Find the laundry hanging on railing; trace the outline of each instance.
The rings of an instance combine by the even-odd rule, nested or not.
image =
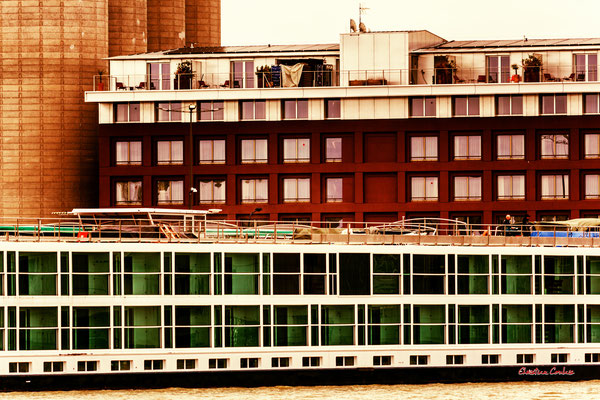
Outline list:
[[[282,75],[283,87],[298,87],[302,74],[304,64],[300,63],[290,66],[282,65]]]

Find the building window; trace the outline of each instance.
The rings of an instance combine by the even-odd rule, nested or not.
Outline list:
[[[321,357],[302,357],[302,366],[305,367],[319,367],[321,362]]]
[[[576,81],[598,81],[597,72],[597,54],[575,54],[574,57],[575,73],[575,77]]]
[[[481,136],[454,136],[454,160],[481,160]]]
[[[411,355],[409,359],[410,365],[427,365],[429,360],[429,356],[425,355]]]
[[[226,194],[225,190],[226,184],[225,180],[201,180],[199,183],[199,200],[200,204],[210,204],[225,203],[226,199]]]
[[[464,364],[464,355],[446,355],[446,364],[449,365],[460,365]]]
[[[224,101],[199,101],[199,121],[224,121]]]
[[[232,61],[231,64],[232,82],[234,88],[255,88],[255,80],[254,61]]]
[[[290,366],[290,357],[273,357],[271,360],[272,367],[275,368],[286,368]]]
[[[411,177],[411,201],[438,201],[438,177]]]
[[[78,361],[77,364],[77,371],[82,372],[90,372],[97,371],[98,367],[98,361]]]
[[[600,158],[600,134],[585,134],[585,158],[587,159]]]
[[[518,159],[525,159],[524,140],[524,135],[497,135],[497,160]]]
[[[498,187],[497,185],[497,200],[525,200],[525,175],[501,175],[497,177],[497,178]]]
[[[326,202],[343,202],[343,178],[326,178]]]
[[[241,141],[241,163],[267,163],[268,159],[268,139],[245,139]]]
[[[427,136],[423,137],[419,136],[412,136],[410,144],[411,155],[410,160],[413,161],[438,161],[438,138],[435,136]]]
[[[266,117],[266,100],[247,100],[245,101],[240,101],[239,105],[241,114],[240,116],[242,120],[264,120]]]
[[[304,99],[293,99],[291,100],[282,100],[282,109],[283,119],[308,119],[308,100]]]
[[[170,63],[166,62],[167,63],[148,63],[148,73],[150,80],[150,90],[171,90],[170,73]]]
[[[225,145],[226,140],[199,140],[199,164],[224,164],[226,160]]]
[[[240,368],[258,368],[259,366],[259,359],[257,358],[241,358],[240,361]]]
[[[184,191],[183,188],[183,180],[157,180],[157,204],[183,204]]]
[[[600,199],[600,175],[596,174],[589,174],[585,176],[585,199]]]
[[[179,165],[183,164],[183,140],[176,140],[174,141],[157,141],[157,165]]]
[[[587,114],[596,114],[600,113],[599,106],[599,94],[584,94],[584,113]]]
[[[523,95],[497,95],[496,98],[496,114],[500,116],[505,115],[523,115]]]
[[[568,134],[545,134],[540,136],[541,142],[541,159],[567,159],[569,156],[569,138]]]
[[[325,138],[325,162],[342,162],[342,138]]]
[[[192,370],[196,368],[196,360],[194,359],[178,359],[176,365],[178,370]]]
[[[159,103],[156,103],[156,120],[160,122],[177,121],[182,121],[182,106],[181,102],[163,102]]]
[[[129,360],[114,360],[112,361],[111,362],[111,371],[127,371],[131,370],[131,361]]]
[[[162,370],[164,367],[164,360],[144,360],[144,370]]]
[[[373,365],[376,366],[391,366],[392,364],[392,356],[373,356]]]
[[[436,116],[436,97],[414,97],[410,99],[410,117],[427,117]]]
[[[328,119],[340,119],[341,117],[341,100],[339,99],[325,99],[325,118]]]
[[[43,371],[46,372],[63,372],[64,368],[64,362],[59,362],[55,361],[53,362],[44,362],[43,365]]]
[[[268,179],[245,179],[241,181],[242,203],[268,203]]]
[[[310,202],[310,178],[287,178],[283,180],[283,202]]]
[[[223,369],[227,368],[228,364],[228,359],[209,359],[209,369]]]
[[[116,165],[142,165],[142,141],[117,141],[116,144],[115,159]]]
[[[140,102],[135,102],[133,103],[118,103],[114,104],[114,122],[140,122]]]
[[[478,116],[480,112],[479,111],[479,96],[454,96],[453,99],[453,108],[455,116]]]
[[[495,55],[493,56],[487,56],[487,69],[488,83],[505,83],[509,82],[510,78],[510,56],[506,55],[500,56]]]
[[[540,96],[540,103],[541,115],[567,114],[567,94],[546,94]]]
[[[482,364],[498,364],[500,356],[496,354],[491,354],[489,355],[486,354],[482,355]]]
[[[142,180],[137,180],[135,181],[121,181],[115,183],[115,205],[142,205]]]
[[[296,163],[301,162],[310,162],[310,138],[298,138],[296,139],[283,139],[283,161]]]
[[[517,354],[516,359],[517,364],[533,364],[534,362],[534,354]]]
[[[477,176],[455,176],[454,179],[454,201],[468,201],[481,200],[482,192],[481,181],[481,177]]]
[[[541,175],[541,196],[542,200],[555,199],[569,199],[569,175],[565,174],[558,175]]]

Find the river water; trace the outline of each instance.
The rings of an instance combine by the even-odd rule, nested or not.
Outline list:
[[[0,399],[22,400],[37,399],[64,400],[68,399],[87,400],[195,400],[201,399],[246,400],[302,400],[309,399],[322,400],[326,399],[339,400],[353,399],[362,400],[392,400],[396,399],[409,400],[417,399],[440,400],[476,400],[483,399],[526,400],[567,399],[571,400],[588,399],[600,399],[600,381],[567,382],[525,382],[491,383],[438,384],[418,385],[375,385],[296,387],[226,388],[194,389],[173,388],[154,390],[103,390],[52,392],[20,392],[0,393]]]

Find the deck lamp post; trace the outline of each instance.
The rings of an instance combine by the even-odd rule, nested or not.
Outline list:
[[[198,190],[194,187],[193,176],[193,151],[192,118],[194,111],[196,108],[196,104],[190,104],[189,107],[190,122],[189,127],[189,145],[188,143],[189,149],[189,182],[190,186],[189,193],[189,201],[188,208],[191,210],[193,207],[193,196]]]

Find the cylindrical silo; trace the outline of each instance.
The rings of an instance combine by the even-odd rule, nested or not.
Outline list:
[[[107,68],[103,60],[108,54],[108,14],[107,0],[49,0],[31,1],[1,0],[0,5],[1,28],[0,33],[0,188],[0,217],[28,217],[49,216],[52,212],[97,205],[97,105],[84,103],[84,91],[92,89],[93,76]]]
[[[186,0],[186,46],[193,44],[196,46],[220,46],[221,42],[221,4],[220,0]]]
[[[147,15],[146,0],[109,0],[108,6],[109,30],[109,56],[114,56],[136,54],[147,52]]]
[[[185,0],[147,0],[148,51],[151,52],[179,48],[185,46],[185,24],[186,20],[185,15]]]

